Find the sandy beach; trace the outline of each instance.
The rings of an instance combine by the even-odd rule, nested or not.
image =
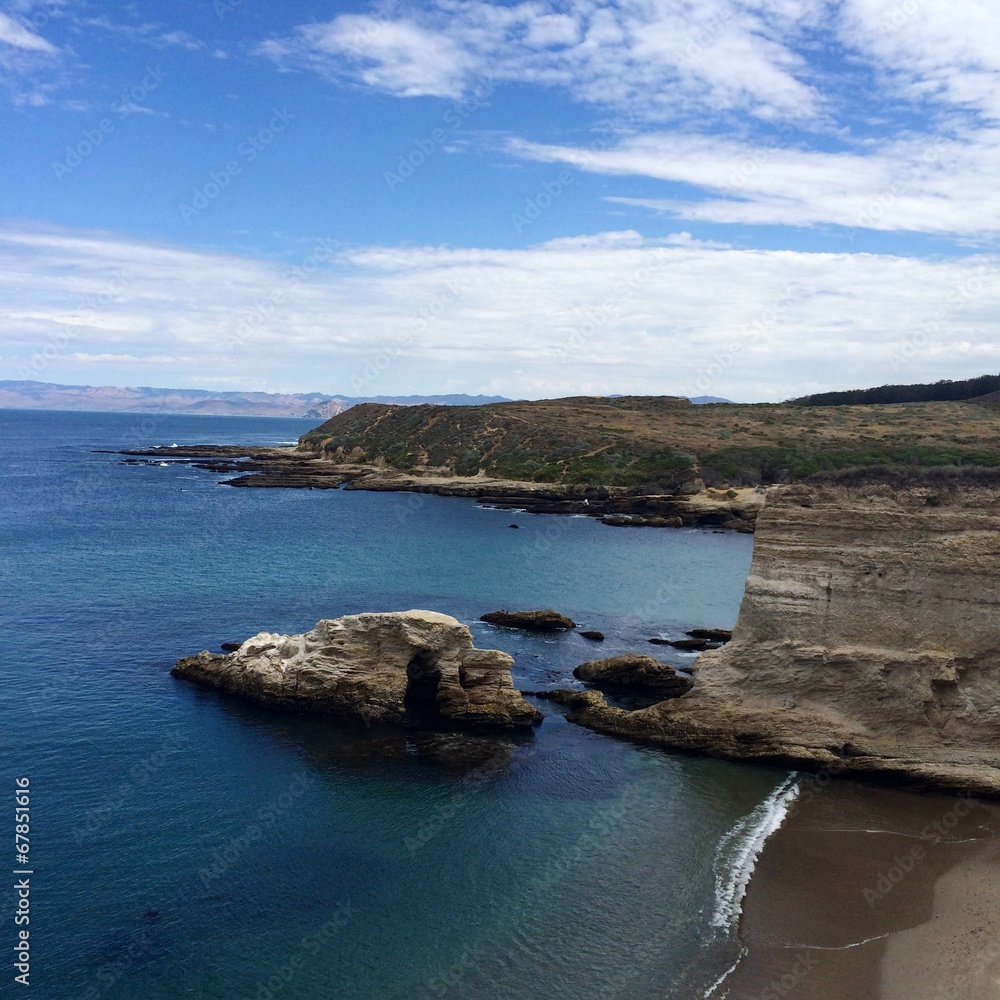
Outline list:
[[[995,1000],[1000,997],[1000,816],[1000,805],[964,796],[914,793],[844,781],[824,785],[805,775],[802,795],[763,850],[745,900],[740,932],[748,953],[726,984],[730,1000],[864,1000]]]

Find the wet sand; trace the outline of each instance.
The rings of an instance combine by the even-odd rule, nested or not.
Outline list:
[[[740,933],[748,953],[726,983],[730,1000],[946,1000],[1000,1000],[1000,805],[963,796],[916,794],[844,781],[822,785],[805,775],[802,795],[762,852],[744,902]]]

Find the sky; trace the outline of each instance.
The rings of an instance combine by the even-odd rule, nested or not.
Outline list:
[[[342,3],[194,0],[184,3],[0,0],[0,380],[362,395],[462,392],[529,398],[615,393],[719,396],[739,401],[777,401],[815,391],[962,378],[1000,370],[1000,6],[993,0],[531,0],[521,3],[439,0]]]

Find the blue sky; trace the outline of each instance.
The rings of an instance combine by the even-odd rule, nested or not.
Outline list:
[[[19,0],[0,5],[0,376],[57,382],[371,394],[481,392],[531,398],[586,393],[716,394],[739,400],[778,400],[807,391],[975,375],[1000,369],[997,233],[1000,218],[1000,9],[986,0],[661,0],[499,3],[452,0],[352,4],[213,0],[182,5]]]

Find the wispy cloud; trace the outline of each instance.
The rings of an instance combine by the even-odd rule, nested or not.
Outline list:
[[[161,49],[174,47],[194,52],[199,51],[209,51],[209,47],[205,42],[186,31],[177,29],[167,30],[167,26],[160,22],[129,22],[115,19],[106,14],[87,18],[80,23],[87,29],[95,28],[113,35],[120,35],[138,43]],[[212,54],[224,58],[226,54],[216,50]]]
[[[8,101],[16,106],[39,106],[49,103],[55,86],[51,78],[51,68],[58,63],[60,55],[58,48],[25,24],[5,13],[0,13],[0,90],[6,93]]]
[[[108,34],[120,36],[156,49],[178,48],[194,52],[206,52],[219,59],[226,59],[226,52],[211,49],[202,41],[183,30],[168,30],[164,24],[147,22],[131,23],[117,20],[107,15],[92,16],[81,6],[70,5],[60,0],[47,0],[43,3],[22,0],[9,7],[18,17],[0,12],[0,86],[14,106],[39,106],[49,104],[72,87],[75,96],[58,100],[61,108],[70,111],[89,111],[95,105],[90,93],[99,93],[98,105],[106,94],[92,78],[93,68],[74,51],[81,39]],[[67,44],[64,50],[43,37],[42,30],[70,32],[75,44]],[[133,102],[127,112],[156,113]]]
[[[5,45],[24,50],[52,54],[56,52],[56,48],[46,40],[6,14],[0,12],[0,45]]]
[[[808,79],[808,65],[793,46],[801,31],[807,30],[825,7],[823,0],[785,0],[781,3],[745,3],[738,0],[680,0],[672,3],[632,0],[616,3],[581,2],[568,6],[542,0],[507,6],[472,0],[455,4],[441,0],[397,14],[340,15],[327,23],[299,26],[291,36],[266,41],[259,52],[285,65],[306,67],[332,78],[349,78],[400,96],[460,97],[484,78],[564,88],[576,99],[654,120],[695,114],[700,110],[746,111],[765,119],[781,116],[810,119],[819,112],[821,100]]]
[[[995,169],[1000,157],[1000,130],[984,130],[961,137],[911,136],[870,145],[867,149],[829,152],[777,145],[768,146],[716,136],[656,133],[625,139],[612,148],[601,150],[511,140],[508,149],[517,156],[547,162],[563,162],[593,173],[652,178],[674,185],[670,197],[652,198],[613,196],[610,200],[642,206],[693,221],[724,223],[805,226],[827,223],[850,228],[991,237],[1000,232],[1000,195],[995,182]]]
[[[148,355],[140,357],[132,354],[90,354],[77,352],[70,356],[72,361],[88,364],[103,364],[112,363],[168,365],[175,365],[179,359],[171,356],[155,355]]]
[[[73,382],[74,355],[85,355],[95,378],[113,384],[119,366],[127,366],[131,383],[148,361],[160,383],[182,385],[217,370],[244,387],[348,392],[360,379],[371,393],[428,392],[449,388],[536,397],[589,392],[710,393],[738,399],[780,399],[815,389],[949,377],[1000,369],[1000,347],[994,335],[1000,288],[996,259],[984,256],[935,261],[885,256],[732,250],[704,244],[683,233],[652,242],[631,231],[549,241],[526,249],[373,246],[339,249],[325,240],[307,266],[133,242],[108,235],[10,229],[0,232],[0,333],[6,376]],[[30,375],[36,357],[44,367]]]
[[[942,234],[979,240],[994,238],[1000,223],[1000,200],[994,179],[1000,154],[1000,23],[993,0],[910,0],[892,5],[879,0],[631,0],[566,4],[540,0],[506,7],[470,0],[392,9],[392,14],[343,14],[326,23],[300,26],[292,35],[265,43],[260,51],[283,65],[305,67],[337,80],[351,80],[400,96],[460,97],[480,78],[561,89],[575,100],[615,112],[616,141],[595,149],[524,137],[512,138],[506,149],[523,158],[564,163],[588,171],[643,180],[642,193],[621,190],[613,196],[619,203],[665,212],[693,222],[795,226],[831,225],[888,231]],[[648,180],[663,182],[663,193],[650,193]]]
[[[844,0],[840,6],[839,33],[844,42],[872,62],[885,92],[908,101],[974,111],[994,121],[1000,120],[1000,20],[993,0],[962,0],[961,4],[942,0],[907,0],[895,4],[878,0]]]
[[[995,118],[1000,112],[996,75],[1000,67],[1000,23],[993,0],[907,0],[897,3],[873,0],[585,0],[568,5],[551,0],[533,0],[508,7],[476,0],[434,0],[422,5],[392,5],[388,13],[342,14],[327,22],[301,25],[290,36],[266,40],[260,51],[278,61],[305,66],[333,77],[351,77],[381,90],[405,96],[430,95],[454,98],[485,74],[507,81],[563,87],[581,101],[627,109],[646,119],[677,119],[699,111],[747,111],[764,119],[793,118],[835,126],[845,77],[853,75],[875,83],[881,93],[864,92],[870,111],[879,95],[922,105],[948,103],[957,108],[974,108]]]

